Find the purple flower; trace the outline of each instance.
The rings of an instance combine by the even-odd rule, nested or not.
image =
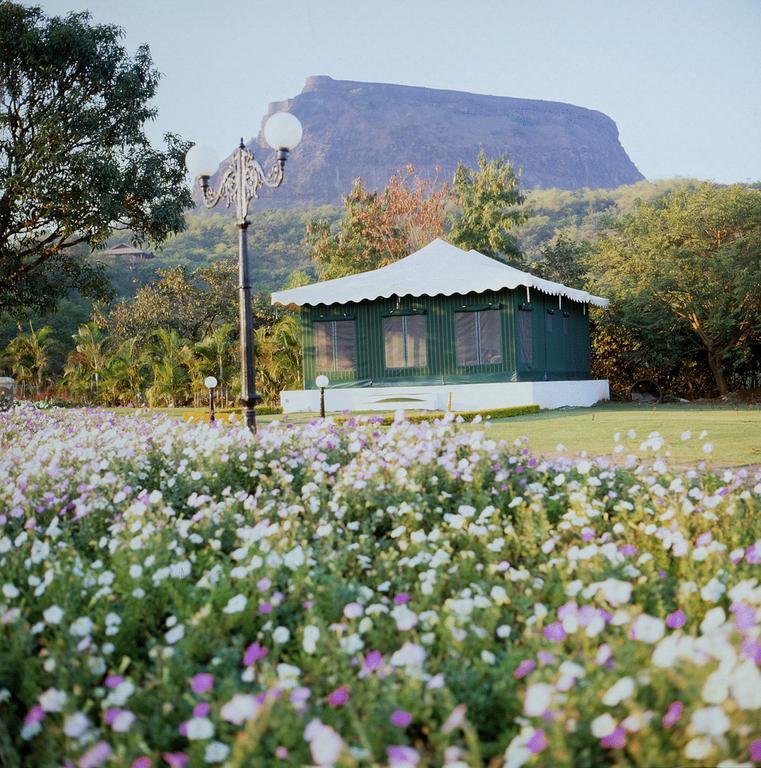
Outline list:
[[[621,554],[628,557],[632,557],[636,555],[638,551],[636,546],[627,543],[620,546],[619,550]]]
[[[542,729],[536,729],[526,745],[526,746],[534,755],[544,750],[548,744],[545,733]]]
[[[536,663],[531,659],[522,660],[514,672],[513,675],[515,679],[521,679],[531,672],[536,666]]]
[[[741,656],[753,660],[756,665],[761,665],[761,643],[750,638],[746,638],[743,642],[741,648]]]
[[[543,629],[543,636],[547,639],[553,642],[559,642],[565,639],[566,635],[564,628],[560,622],[553,622]]]
[[[605,748],[618,749],[622,749],[625,745],[625,741],[626,731],[622,726],[618,726],[613,732],[607,736],[603,737],[600,741],[601,746]]]
[[[348,702],[350,694],[349,688],[347,685],[343,685],[330,693],[327,700],[330,707],[335,708],[345,705]]]
[[[261,592],[268,590],[272,583],[270,579],[265,577],[257,581],[257,589]]]
[[[687,618],[686,614],[680,610],[676,610],[667,616],[666,621],[666,625],[671,629],[676,629],[680,628],[686,624]]]
[[[584,527],[581,532],[581,536],[582,540],[586,542],[594,540],[595,536],[595,533],[593,529],[589,527]]]
[[[708,545],[712,540],[712,534],[709,532],[704,532],[697,537],[696,542],[696,546],[702,547]]]
[[[397,727],[405,728],[412,722],[412,716],[410,713],[403,710],[395,710],[390,717],[391,724]]]
[[[268,602],[264,602],[259,605],[259,612],[263,614],[268,614],[272,612],[273,608],[272,604]]]
[[[124,677],[120,675],[110,675],[106,677],[105,683],[106,687],[111,689],[115,688],[124,681]]]
[[[761,762],[761,739],[756,739],[750,743],[749,750],[751,760],[755,762]]]
[[[112,753],[112,748],[106,741],[99,741],[84,754],[79,760],[78,764],[79,768],[96,768],[104,763],[109,758]]]
[[[731,610],[735,615],[735,627],[741,632],[753,628],[756,622],[756,612],[751,606],[745,603],[736,603],[731,606]]]
[[[188,758],[186,754],[182,752],[177,752],[173,753],[165,752],[163,755],[165,761],[169,764],[170,768],[184,768],[188,762]]]
[[[662,719],[662,724],[664,728],[672,728],[680,719],[684,709],[684,704],[679,700],[672,702]]]
[[[24,721],[24,725],[30,725],[41,722],[45,717],[45,712],[39,704],[34,704],[25,717]]]
[[[244,666],[251,666],[259,660],[264,658],[268,655],[269,651],[268,649],[262,646],[257,642],[255,642],[246,648],[243,659]]]
[[[194,717],[206,717],[210,710],[210,705],[206,702],[200,702],[193,708],[193,713]]]
[[[555,656],[551,653],[545,651],[541,651],[537,654],[537,658],[544,664],[552,664],[555,660]]]
[[[194,693],[200,694],[208,691],[213,687],[214,681],[213,675],[209,673],[197,673],[191,680],[191,688]]]
[[[377,650],[373,650],[366,655],[363,662],[363,669],[368,672],[372,672],[376,670],[381,666],[383,659],[381,652]]]
[[[387,753],[390,768],[413,768],[419,764],[419,756],[416,750],[410,747],[397,745],[392,745],[387,748]]]
[[[397,594],[394,598],[394,603],[398,605],[404,604],[410,601],[410,597],[408,593],[404,592]]]
[[[130,768],[152,768],[152,761],[150,757],[146,756],[140,756],[133,761]]]

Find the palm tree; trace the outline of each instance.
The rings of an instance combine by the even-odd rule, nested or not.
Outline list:
[[[199,360],[199,375],[201,379],[207,375],[212,374],[216,377],[219,383],[220,393],[229,393],[234,364],[236,345],[234,341],[235,328],[232,324],[224,323],[215,328],[200,342],[195,347],[195,352]]]
[[[107,364],[107,355],[105,350],[106,336],[98,325],[94,322],[89,322],[79,328],[77,333],[72,336],[75,343],[75,349],[69,354],[64,371],[64,379],[74,390],[79,392],[92,401],[98,401],[100,381]]]
[[[141,402],[145,375],[146,364],[139,347],[140,341],[138,337],[133,337],[124,340],[109,357],[102,379],[101,390],[103,402],[110,405],[121,404],[137,404]]]
[[[193,365],[193,354],[190,348],[174,329],[161,328],[154,331],[144,352],[144,360],[150,368],[152,384],[146,392],[148,403],[151,407],[162,404],[174,407],[179,402],[187,402],[192,384],[190,371]]]
[[[29,327],[29,332],[22,332],[19,325],[19,334],[9,342],[6,348],[6,360],[22,392],[40,395],[45,381],[45,374],[49,367],[51,353],[55,346],[54,329],[48,326],[35,330],[30,320]]]

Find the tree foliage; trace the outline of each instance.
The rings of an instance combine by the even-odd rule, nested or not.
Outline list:
[[[122,31],[116,26],[91,24],[88,13],[74,13],[62,18],[45,16],[40,8],[31,8],[6,0],[0,4],[0,285],[0,310],[18,315],[26,309],[49,309],[73,287],[88,296],[102,297],[109,291],[103,270],[89,259],[89,250],[104,245],[115,229],[129,228],[135,241],[160,241],[183,227],[183,210],[193,204],[185,182],[183,156],[188,144],[168,133],[164,150],[153,148],[144,132],[145,124],[156,115],[152,102],[160,78],[144,45],[131,57],[121,44]]]
[[[532,262],[528,267],[532,274],[575,288],[584,288],[587,279],[588,261],[593,249],[591,244],[587,241],[576,241],[564,232],[559,232],[553,239],[542,247],[539,259]]]
[[[449,194],[447,186],[417,177],[411,165],[393,176],[382,192],[368,190],[361,179],[357,179],[344,201],[343,216],[335,230],[327,219],[316,219],[308,225],[305,243],[322,279],[331,279],[378,268],[403,258],[444,233],[444,225]]]
[[[459,163],[454,176],[453,187],[456,209],[450,217],[449,239],[454,245],[467,250],[473,249],[485,255],[518,266],[523,266],[523,257],[516,235],[516,228],[528,219],[528,214],[523,205],[525,199],[519,188],[519,176],[515,171],[511,162],[504,157],[489,160],[482,150],[478,156],[478,168],[474,170]]]
[[[680,189],[655,203],[644,203],[633,213],[623,217],[612,234],[599,240],[592,266],[602,293],[611,297],[616,320],[637,333],[653,348],[665,346],[674,348],[673,339],[682,336],[703,353],[713,375],[717,389],[722,396],[729,391],[726,368],[734,354],[758,340],[761,329],[761,191],[738,185],[725,187],[704,182],[694,190]]]

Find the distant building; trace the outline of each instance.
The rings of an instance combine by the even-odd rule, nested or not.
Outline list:
[[[575,405],[591,405],[610,396],[607,380],[591,380],[588,305],[607,306],[608,300],[537,277],[473,251],[464,251],[439,239],[413,254],[382,269],[273,293],[272,304],[301,307],[305,390],[280,393],[285,412],[317,410],[319,393],[314,379],[322,373],[330,377],[328,408],[332,410],[362,410],[408,408],[471,410],[529,404],[550,408]]]
[[[123,259],[133,262],[132,263],[154,258],[154,254],[152,252],[135,247],[127,243],[120,243],[104,251],[97,252],[97,255]]]

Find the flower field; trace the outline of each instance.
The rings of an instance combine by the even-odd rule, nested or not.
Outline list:
[[[468,431],[449,421],[381,427],[371,421],[266,427],[255,441],[239,424],[187,424],[162,416],[18,407],[0,418],[0,764],[10,766],[351,766],[688,766],[761,764],[761,475],[747,470],[671,472],[660,435],[621,435],[620,460],[534,460],[525,446],[491,439],[489,427]]]

